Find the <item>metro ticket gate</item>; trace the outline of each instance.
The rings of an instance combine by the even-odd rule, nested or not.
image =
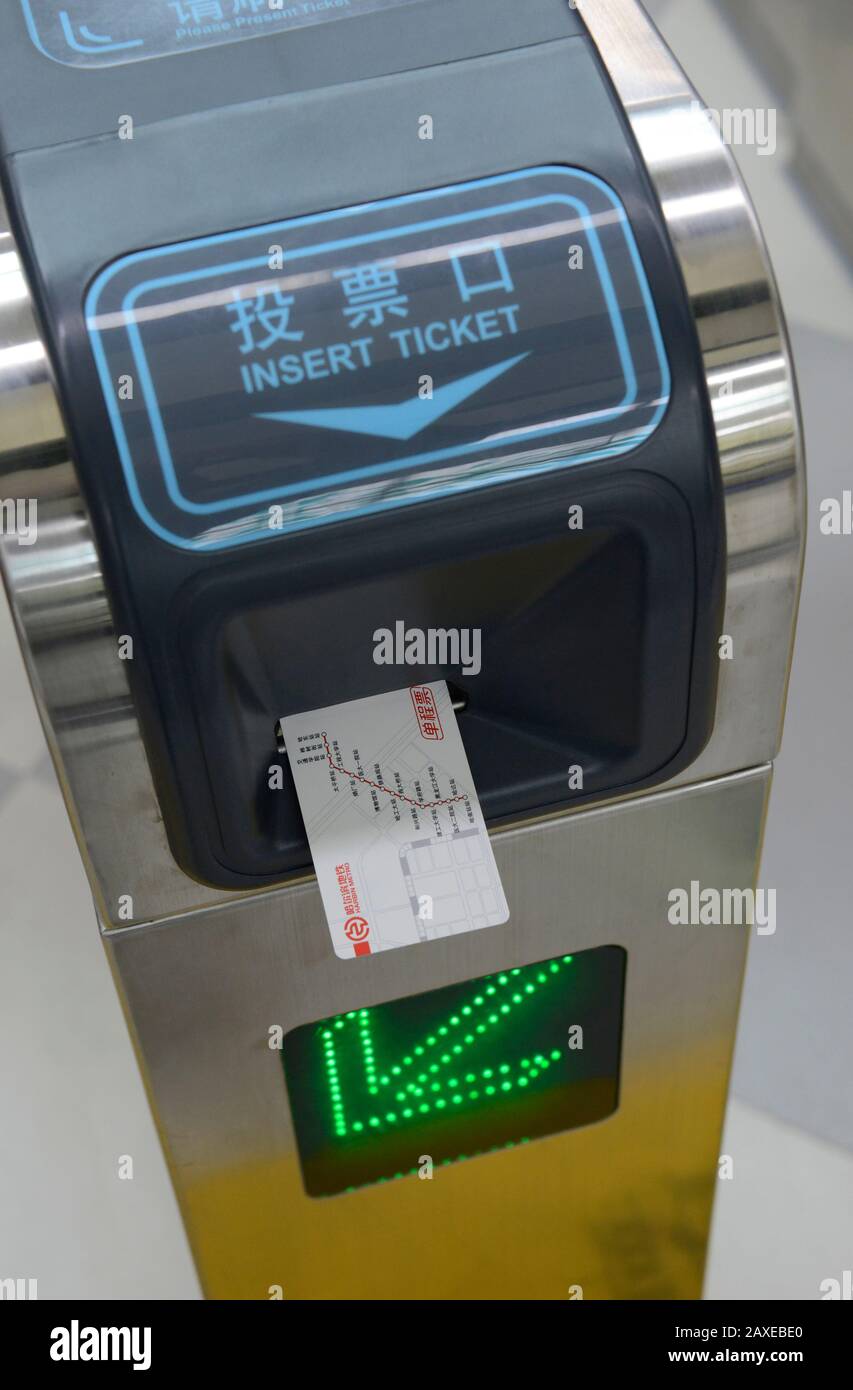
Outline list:
[[[4,198],[0,332],[3,555],[10,602],[203,1285],[210,1298],[698,1298],[749,926],[670,921],[673,890],[751,890],[785,698],[802,560],[804,471],[788,342],[764,246],[732,159],[673,59],[635,1],[371,0],[321,12],[243,3],[212,6],[21,1],[0,14]],[[510,909],[507,924],[342,960],[332,949],[278,720],[289,715],[446,678]],[[406,665],[376,662],[376,631],[478,633],[480,660],[462,666],[447,647]]]

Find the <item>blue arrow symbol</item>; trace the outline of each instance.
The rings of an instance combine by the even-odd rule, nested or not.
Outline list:
[[[439,388],[430,399],[413,398],[396,404],[372,406],[264,413],[256,413],[259,418],[406,441],[431,425],[524,359],[529,353],[524,353],[493,366],[466,376]]]

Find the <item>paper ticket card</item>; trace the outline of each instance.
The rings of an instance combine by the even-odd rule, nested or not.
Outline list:
[[[440,681],[281,718],[281,726],[336,955],[349,958],[497,925],[508,921],[508,909],[446,682]]]

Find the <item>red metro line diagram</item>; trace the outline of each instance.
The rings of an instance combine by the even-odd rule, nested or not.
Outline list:
[[[372,780],[364,775],[346,768],[334,761],[326,733],[324,731],[321,735],[328,764],[331,769],[378,791],[386,793],[394,799],[404,801],[420,810],[430,809],[439,806],[462,802],[467,799],[467,793],[461,793],[451,797],[442,798],[431,801],[420,801],[411,797],[395,788]]]

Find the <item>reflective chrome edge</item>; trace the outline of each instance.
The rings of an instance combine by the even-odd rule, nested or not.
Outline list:
[[[238,896],[203,887],[181,872],[169,849],[113,620],[90,521],[69,454],[63,421],[32,301],[0,193],[0,498],[36,499],[38,537],[32,545],[19,544],[14,536],[0,533],[0,561],[15,624],[46,737],[102,922],[124,925],[224,902]]]
[[[637,0],[573,0],[622,103],[659,200],[696,323],[714,421],[724,490],[727,539],[727,588],[723,633],[733,638],[734,659],[721,662],[714,732],[701,756],[667,786],[689,783],[774,759],[780,745],[804,558],[806,518],[805,464],[801,421],[788,335],[767,248],[736,163],[690,83]]]
[[[760,231],[733,160],[696,104],[698,98],[636,0],[577,0],[579,9],[627,112],[663,209],[698,326],[716,425],[726,500],[728,587],[724,630],[734,638],[736,660],[722,664],[715,731],[702,756],[668,786],[699,782],[770,761],[778,749],[792,646],[804,541],[804,470],[796,393],[781,308]],[[169,849],[111,613],[95,541],[78,483],[32,301],[0,194],[0,495],[38,500],[38,540],[29,547],[0,535],[0,563],[39,712],[103,925],[120,928],[197,911],[246,896],[207,888],[182,873]],[[132,896],[132,912],[119,917],[119,898]],[[571,814],[596,814],[598,805]]]

